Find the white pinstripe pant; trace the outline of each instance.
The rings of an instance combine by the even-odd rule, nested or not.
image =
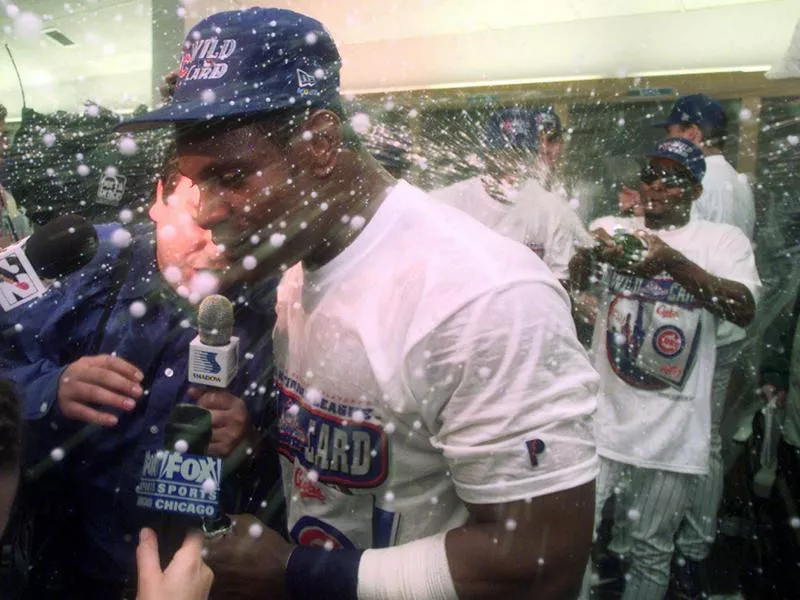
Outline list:
[[[704,542],[709,538],[713,541],[716,525],[714,517],[708,521],[698,520],[695,516],[707,514],[711,503],[719,503],[707,494],[709,507],[692,506],[705,497],[701,489],[718,487],[713,476],[702,476],[636,467],[601,457],[598,481],[595,523],[599,525],[603,506],[612,493],[616,498],[615,526],[610,549],[626,556],[631,562],[623,600],[657,600],[663,598],[668,588],[671,562],[676,538],[682,526],[690,528],[690,534],[706,554],[709,544]],[[721,459],[719,472],[721,482]],[[682,552],[688,551],[681,545]]]

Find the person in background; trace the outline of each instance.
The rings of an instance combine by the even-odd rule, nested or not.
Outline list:
[[[798,568],[800,561],[800,540],[798,536],[800,512],[797,505],[800,501],[800,291],[795,289],[794,295],[766,332],[760,373],[761,395],[765,401],[777,403],[778,414],[783,414],[783,423],[777,449],[777,469],[769,497],[764,504],[772,526],[758,533],[766,536],[767,540],[760,540],[769,551],[762,564],[766,571],[762,578],[770,583],[778,599],[796,597],[800,579]]]
[[[530,109],[515,107],[495,112],[489,116],[488,122],[482,135],[478,160],[483,166],[483,173],[430,192],[431,196],[446,204],[460,209],[490,228],[494,228],[511,208],[520,185],[530,176],[538,143]]]
[[[260,479],[277,481],[277,454],[258,451],[256,432],[272,422],[272,412],[266,409],[269,388],[274,282],[230,288],[235,305],[235,334],[241,339],[241,367],[236,379],[226,390],[207,391],[187,383],[188,347],[196,332],[191,325],[195,307],[180,296],[195,302],[211,291],[226,262],[207,233],[196,225],[199,191],[178,174],[172,162],[159,186],[149,214],[156,225],[136,224],[130,233],[116,224],[97,225],[100,247],[94,261],[9,319],[2,327],[6,339],[0,355],[0,373],[14,382],[21,396],[24,419],[32,436],[26,472],[42,508],[34,517],[44,537],[44,551],[35,556],[24,598],[120,598],[133,587],[136,536],[149,517],[136,507],[136,489],[145,453],[162,447],[165,423],[172,408],[178,402],[195,403],[212,411],[214,425],[209,453],[219,457],[245,456],[247,447],[253,451],[223,489],[222,498],[229,511],[241,505],[237,494],[250,495],[249,467],[261,469]],[[47,501],[57,493],[58,503]]]
[[[19,481],[22,447],[22,424],[21,413],[17,397],[11,384],[4,379],[0,379],[0,537],[2,537],[8,522]]]
[[[755,225],[755,208],[753,195],[746,176],[737,172],[723,155],[728,132],[728,120],[723,108],[718,102],[703,94],[696,94],[681,97],[675,102],[667,119],[653,124],[654,127],[663,127],[668,137],[682,137],[701,147],[706,160],[707,170],[702,182],[703,192],[692,208],[692,218],[737,226],[752,242]]]
[[[171,105],[123,124],[127,128],[176,124],[180,170],[201,188],[200,222],[225,249],[225,254],[252,281],[286,270],[279,288],[275,342],[280,412],[280,451],[291,544],[250,517],[239,515],[230,534],[208,542],[208,561],[215,573],[214,596],[263,598],[271,593],[299,598],[421,598],[572,597],[578,592],[589,549],[596,459],[591,430],[597,380],[575,336],[566,293],[546,267],[526,249],[493,232],[458,210],[435,202],[423,191],[389,177],[348,129],[339,94],[340,55],[324,26],[309,17],[287,10],[254,8],[213,14],[193,27],[185,41],[199,47],[212,38],[223,44],[217,63],[187,54]],[[210,69],[221,76],[216,79],[195,79]],[[255,268],[246,270],[246,257],[255,257]]]
[[[5,159],[10,143],[6,125],[7,111],[6,107],[0,104],[0,250],[10,245],[31,233],[31,225],[24,213],[20,211],[13,197],[3,185]]]
[[[579,218],[568,204],[563,190],[561,195],[550,189],[556,186],[555,170],[563,147],[561,121],[557,114],[549,107],[544,109],[508,108],[493,114],[486,132],[486,170],[482,175],[459,182],[431,193],[437,200],[461,209],[497,232],[526,246],[539,256],[564,284],[568,279],[568,263],[577,246],[592,242]]]
[[[722,465],[719,436],[720,406],[711,383],[716,353],[716,326],[720,319],[744,326],[753,319],[760,283],[750,242],[737,227],[690,219],[692,202],[701,195],[705,163],[701,150],[684,138],[667,138],[649,156],[648,166],[642,172],[641,194],[644,201],[644,229],[632,218],[604,218],[593,224],[593,234],[600,244],[595,248],[579,250],[570,266],[578,290],[585,287],[595,260],[608,264],[603,276],[604,293],[592,348],[603,391],[594,423],[601,463],[596,506],[596,524],[607,500],[614,495],[617,516],[610,549],[626,556],[630,563],[623,599],[658,600],[667,592],[676,537],[684,527],[694,530],[693,544],[678,544],[684,568],[692,573],[708,552],[716,530],[716,514],[722,487]],[[636,235],[646,243],[645,253],[621,263],[624,247],[611,236],[622,232]]]

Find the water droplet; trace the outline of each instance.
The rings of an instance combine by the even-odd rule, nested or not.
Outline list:
[[[139,318],[143,317],[146,313],[147,309],[146,304],[142,301],[137,300],[137,301],[132,302],[129,308],[129,312],[133,318]]]
[[[189,445],[187,441],[182,439],[180,439],[175,442],[174,446],[174,450],[180,453],[184,453],[188,451]]]
[[[208,478],[202,482],[201,488],[204,494],[209,495],[213,494],[217,489],[217,484],[212,478]]]
[[[112,244],[118,248],[124,248],[128,246],[131,242],[132,237],[130,232],[122,228],[118,228],[112,232],[111,236],[111,240]]]
[[[174,369],[167,367],[164,372],[166,377],[170,378],[173,377],[174,373]]]
[[[284,243],[286,238],[286,234],[277,233],[273,233],[270,237],[269,242],[270,240],[270,245],[276,248],[280,248]]]
[[[384,498],[386,502],[393,502],[395,498],[395,493],[390,490],[384,494]]]
[[[515,519],[510,518],[505,521],[505,529],[508,531],[515,531],[517,527],[517,523]]]
[[[252,523],[248,529],[248,534],[251,538],[256,539],[262,536],[264,530],[263,526],[259,523]]]
[[[317,34],[313,32],[308,32],[305,37],[305,40],[308,45],[312,45],[316,43],[318,39],[318,38]]]
[[[356,133],[363,135],[369,132],[370,126],[370,117],[365,113],[361,112],[353,115],[350,122],[351,126]]]
[[[137,149],[137,145],[134,139],[130,136],[123,136],[117,143],[118,149],[121,154],[126,156],[130,156],[136,153]]]
[[[51,459],[57,462],[62,461],[65,455],[65,451],[59,447],[55,447],[50,453]]]
[[[125,224],[131,223],[134,217],[132,210],[126,208],[121,210],[119,214],[119,218],[122,223]],[[105,173],[108,174],[108,169]]]

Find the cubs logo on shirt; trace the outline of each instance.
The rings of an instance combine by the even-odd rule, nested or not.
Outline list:
[[[606,335],[606,354],[612,370],[619,378],[637,389],[656,391],[672,387],[681,390],[694,366],[700,330],[698,303],[696,299],[667,275],[646,279],[615,271],[610,275],[609,286],[614,296],[609,305]]]

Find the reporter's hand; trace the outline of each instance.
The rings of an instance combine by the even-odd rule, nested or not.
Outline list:
[[[157,537],[152,530],[145,528],[141,532],[136,554],[137,560],[138,579],[137,600],[207,600],[214,578],[213,572],[203,561],[201,554],[203,546],[203,536],[199,533],[190,533],[165,570],[161,571]]]
[[[222,536],[206,540],[206,560],[215,573],[214,596],[226,600],[262,600],[267,597],[273,600],[286,599],[285,572],[289,556],[294,546],[286,541],[276,532],[265,525],[254,516],[248,514],[230,515],[233,522],[231,531]]]
[[[764,385],[759,389],[759,393],[763,396],[766,402],[770,402],[774,398],[778,407],[783,408],[785,404],[787,394],[786,390],[779,389],[772,385]]]
[[[192,387],[187,394],[196,401],[198,406],[210,410],[212,417],[212,436],[208,451],[209,455],[220,457],[228,457],[248,435],[251,429],[247,407],[243,401],[226,390],[200,387]]]
[[[130,412],[135,408],[137,399],[144,393],[140,384],[144,376],[137,367],[121,358],[109,355],[83,357],[72,363],[62,372],[58,382],[57,403],[62,414],[69,419],[110,427],[117,424],[118,417],[97,408],[110,408]]]

